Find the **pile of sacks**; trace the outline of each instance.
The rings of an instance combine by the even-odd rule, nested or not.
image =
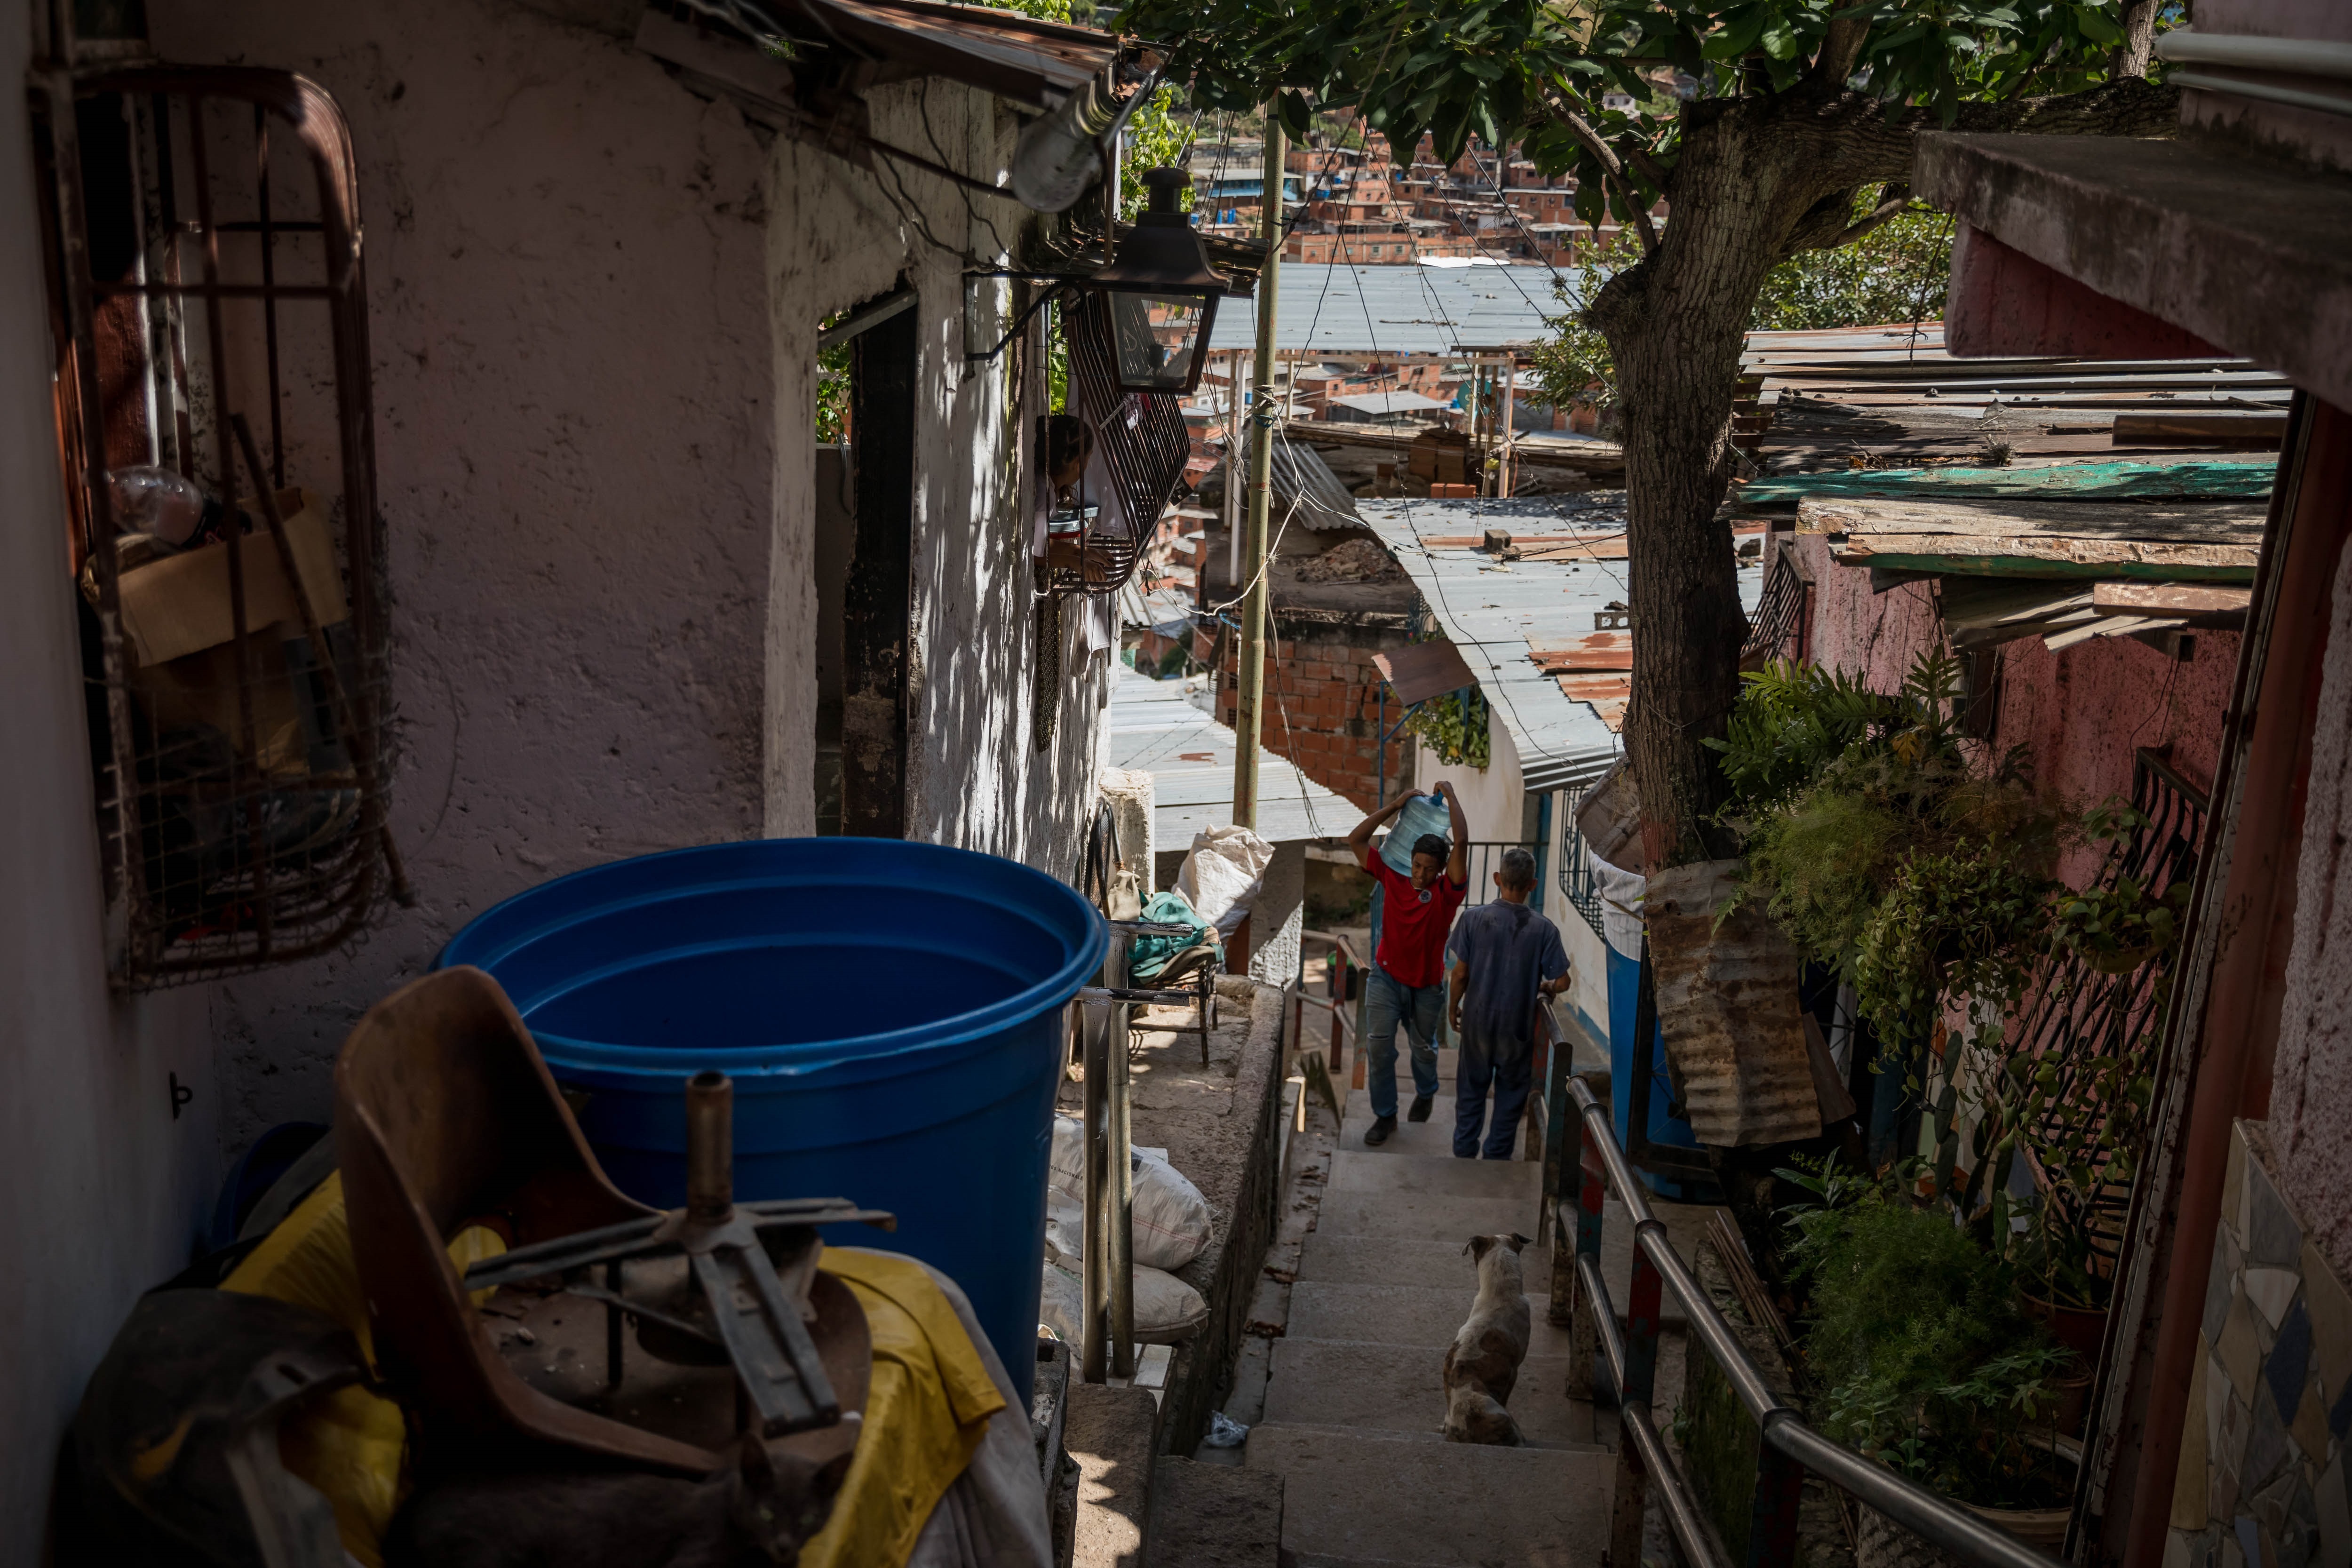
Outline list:
[[[1206,1319],[1209,1308],[1200,1293],[1171,1272],[1191,1263],[1207,1245],[1212,1228],[1208,1205],[1195,1184],[1168,1163],[1163,1152],[1138,1150],[1131,1156],[1133,1196],[1131,1223],[1136,1338],[1141,1343],[1175,1343],[1192,1336]],[[1083,1123],[1075,1116],[1056,1115],[1049,1176],[1041,1321],[1063,1341],[1076,1345],[1082,1338],[1083,1312],[1082,1267],[1085,1238]]]

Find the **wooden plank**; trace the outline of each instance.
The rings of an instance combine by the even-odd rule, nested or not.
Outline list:
[[[2154,542],[2258,545],[2266,520],[2266,506],[2256,503],[2129,504],[1998,499],[1930,500],[1824,497],[1805,499],[1798,510],[1798,531],[1862,537],[1939,535],[1990,538],[2030,537],[2150,542]]]
[[[2114,421],[2112,438],[2115,445],[2147,444],[2158,441],[2212,442],[2263,444],[2275,448],[2284,440],[2287,421],[2285,413],[2232,411],[2208,413],[2117,413]]]
[[[1753,479],[1735,489],[1733,502],[1742,510],[1790,512],[1808,497],[1909,497],[1920,499],[2007,498],[2096,501],[2179,500],[2261,500],[2268,498],[2276,463],[2263,459],[2215,459],[2187,463],[2112,462],[1981,468],[1857,469]]]
[[[2251,605],[2251,590],[2246,588],[2176,584],[2101,583],[2093,588],[2093,605],[2104,614],[2177,614],[2201,615],[2222,613],[2244,614]]]
[[[1834,558],[1842,564],[1886,570],[2004,577],[2109,578],[2235,584],[2252,583],[2258,552],[2254,546],[2030,537],[2022,538],[1937,535],[1878,535],[1852,540],[1835,550]]]

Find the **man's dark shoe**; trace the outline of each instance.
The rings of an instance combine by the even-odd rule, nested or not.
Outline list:
[[[1378,1117],[1364,1133],[1363,1142],[1367,1147],[1377,1146],[1386,1142],[1398,1124],[1396,1118],[1392,1115]]]
[[[1431,1114],[1433,1101],[1430,1096],[1417,1096],[1412,1102],[1408,1112],[1408,1121],[1418,1123],[1427,1121]]]

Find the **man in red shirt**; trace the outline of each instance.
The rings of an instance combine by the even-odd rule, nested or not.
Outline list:
[[[1413,800],[1409,795],[1360,822],[1349,837],[1350,850],[1381,887],[1380,938],[1367,985],[1363,1034],[1369,1093],[1375,1121],[1363,1135],[1366,1146],[1384,1143],[1396,1127],[1395,1033],[1401,1022],[1408,1032],[1415,1091],[1410,1120],[1426,1121],[1438,1087],[1435,1037],[1445,1005],[1444,952],[1454,916],[1466,897],[1466,820],[1450,783],[1435,786],[1449,810],[1452,841],[1426,833],[1412,845],[1410,879],[1391,868],[1372,847],[1373,832]]]

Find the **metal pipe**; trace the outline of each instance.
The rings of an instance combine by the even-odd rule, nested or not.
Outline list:
[[[1082,1288],[1081,1376],[1086,1383],[1101,1384],[1106,1380],[1108,1358],[1105,1342],[1108,1303],[1107,1163],[1104,1158],[1108,1072],[1106,1046],[1110,1005],[1085,1003],[1079,1005],[1083,1047],[1082,1135],[1084,1152],[1084,1231],[1081,1270]]]
[[[2207,64],[2299,75],[2352,79],[2352,43],[2310,39],[2209,34],[2180,27],[2159,35],[2154,42],[2154,56],[2168,62]],[[2180,82],[2181,74],[2174,73],[2168,79]]]
[[[732,1215],[732,1080],[717,1070],[704,1070],[688,1079],[685,1089],[688,1210],[693,1220],[721,1224]]]
[[[2167,78],[2168,85],[2190,88],[2224,95],[2274,102],[2313,111],[2352,116],[2352,97],[2321,92],[2190,69],[2171,71]]]
[[[1106,1026],[1107,1116],[1105,1159],[1109,1180],[1108,1226],[1109,1374],[1132,1378],[1135,1367],[1135,1344],[1132,1222],[1133,1188],[1129,1041],[1129,1003],[1115,1000],[1108,1008]],[[1129,943],[1114,940],[1106,966],[1118,991],[1128,978]]]
[[[1994,1525],[1814,1431],[1792,1411],[1784,1410],[1763,1429],[1766,1443],[1927,1542],[1975,1568],[2053,1568],[2055,1560],[2029,1547]]]
[[[1623,1406],[1620,1414],[1621,1434],[1629,1435],[1646,1471],[1660,1478],[1661,1511],[1693,1568],[1727,1568],[1697,1510],[1696,1500],[1660,1438],[1650,1405],[1642,1404]]]
[[[1684,1303],[1687,1321],[1759,1425],[1764,1445],[1974,1568],[2058,1568],[2054,1560],[2020,1542],[1989,1522],[1816,1432],[1770,1391],[1725,1321],[1677,1256],[1610,1131],[1607,1112],[1580,1079],[1570,1079],[1570,1090],[1584,1119],[1582,1137],[1616,1194],[1636,1218],[1635,1310],[1638,1314],[1643,1275],[1649,1270]],[[1576,1259],[1580,1293],[1594,1305],[1594,1326],[1627,1407],[1648,1403],[1632,1398],[1641,1375],[1633,1342],[1611,1345],[1616,1328],[1595,1257],[1586,1252]],[[1630,1470],[1636,1486],[1654,1475],[1662,1480],[1670,1523],[1676,1509],[1686,1505],[1680,1479],[1665,1465],[1662,1447],[1654,1456],[1636,1451],[1628,1464],[1621,1448],[1621,1481]],[[1792,1497],[1796,1478],[1783,1477]],[[1759,1488],[1774,1478],[1759,1474]]]

